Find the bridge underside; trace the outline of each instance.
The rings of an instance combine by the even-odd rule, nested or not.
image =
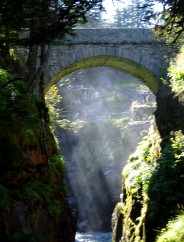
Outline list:
[[[83,69],[90,67],[98,67],[102,66],[107,67],[118,69],[128,73],[139,79],[141,81],[155,94],[157,93],[158,85],[158,79],[151,71],[135,62],[123,57],[107,56],[95,56],[87,58],[86,58],[74,63],[74,64],[70,65],[59,72],[57,74],[45,87],[45,94],[50,88],[50,87],[67,75],[78,70]]]

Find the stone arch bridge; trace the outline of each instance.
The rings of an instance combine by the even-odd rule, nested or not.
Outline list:
[[[76,29],[76,36],[68,36],[64,39],[58,39],[57,45],[53,46],[51,57],[49,61],[46,76],[47,78],[45,86],[45,93],[54,84],[63,77],[77,70],[90,67],[99,66],[103,66],[115,68],[131,74],[144,82],[154,94],[156,94],[159,77],[161,76],[162,71],[162,67],[164,64],[164,57],[169,52],[165,45],[164,41],[158,41],[155,36],[153,31],[149,29],[138,29],[108,28],[104,28],[102,29]]]

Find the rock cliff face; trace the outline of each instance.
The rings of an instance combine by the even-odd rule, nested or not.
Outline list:
[[[184,108],[183,104],[175,94],[170,90],[168,86],[161,84],[158,92],[157,99],[156,122],[157,127],[153,126],[148,135],[138,147],[135,153],[130,158],[122,173],[122,200],[117,204],[112,217],[113,237],[113,242],[125,241],[126,242],[132,242],[136,241],[151,242],[157,241],[156,239],[159,233],[166,225],[170,219],[181,213],[184,203],[183,189],[181,185],[183,182],[183,150],[184,146],[183,139],[183,117]]]
[[[69,208],[65,200],[63,178],[63,162],[62,158],[57,151],[55,140],[49,129],[48,123],[41,125],[39,119],[39,113],[34,112],[32,115],[38,117],[37,129],[30,128],[30,132],[33,131],[34,138],[29,139],[31,134],[27,133],[27,140],[19,132],[18,123],[16,123],[17,129],[15,133],[10,133],[8,129],[0,134],[0,163],[1,167],[0,172],[0,241],[5,242],[35,241],[42,242],[74,242],[76,226],[76,215]],[[23,121],[27,122],[26,116]],[[32,123],[33,127],[36,124]]]

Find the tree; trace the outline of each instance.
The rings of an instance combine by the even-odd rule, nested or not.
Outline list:
[[[157,20],[158,24],[156,26],[157,33],[161,36],[162,36],[166,37],[169,43],[173,45],[177,42],[183,33],[184,31],[184,1],[182,0],[152,0],[148,2],[150,3],[145,3],[141,6],[146,10],[145,13],[144,19],[147,21]],[[157,8],[158,4],[162,5],[162,8],[159,7],[159,9]]]
[[[103,25],[102,22],[103,21],[102,18],[102,13],[103,12],[99,11],[98,7],[93,8],[91,11],[88,12],[88,13],[86,17],[87,17],[87,24],[84,26],[87,28],[97,28],[102,26]]]
[[[86,21],[86,13],[96,6],[101,8],[102,0],[62,0],[64,1],[56,0],[33,0],[29,1],[23,0],[16,0],[12,2],[11,0],[2,0],[0,3],[0,48],[3,49],[7,46],[7,51],[14,44],[20,44],[29,47],[29,52],[25,70],[26,70],[23,74],[28,83],[27,91],[33,92],[40,81],[43,82],[44,77],[43,73],[48,60],[51,47],[51,45],[57,37],[63,37],[67,34],[71,34],[74,28],[78,22],[85,23]],[[37,68],[38,64],[37,61],[40,55],[40,61],[39,68]]]
[[[142,3],[142,0],[131,0],[128,4],[124,5],[119,3],[119,7],[116,9],[116,13],[114,17],[115,25],[118,27],[138,28],[145,27],[146,25],[146,23],[142,21],[142,15],[143,10],[139,8]],[[116,1],[119,2],[121,1]]]

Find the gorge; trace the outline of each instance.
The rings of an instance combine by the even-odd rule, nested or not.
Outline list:
[[[150,124],[154,123],[153,114],[156,108],[155,98],[149,89],[134,77],[124,72],[110,68],[104,67],[98,68],[90,68],[78,71],[67,76],[57,84],[58,94],[63,98],[55,105],[58,115],[55,124],[55,132],[63,155],[65,160],[66,178],[66,182],[69,190],[67,194],[67,198],[70,205],[75,211],[78,211],[78,232],[111,232],[111,216],[116,203],[120,201],[121,187],[121,172],[127,162],[129,155],[133,153],[137,145],[142,139],[149,128]]]
[[[7,242],[163,242],[175,242],[184,241],[184,185],[184,49],[183,44],[184,22],[184,7],[183,0],[172,1],[162,0],[130,0],[131,4],[123,5],[124,1],[112,0],[117,7],[115,12],[107,26],[102,16],[104,0],[64,0],[16,1],[2,0],[0,4],[0,242]]]
[[[2,101],[1,112],[1,154],[0,158],[2,166],[1,173],[1,194],[0,207],[2,214],[1,221],[1,241],[36,241],[43,242],[67,241],[99,240],[99,233],[101,238],[110,240],[112,227],[112,238],[113,242],[119,241],[122,237],[127,242],[140,241],[156,241],[157,232],[166,226],[171,217],[179,215],[183,207],[182,181],[183,151],[183,111],[181,82],[177,82],[178,75],[175,77],[175,64],[173,64],[170,76],[174,76],[173,81],[169,81],[169,76],[160,82],[155,105],[155,98],[147,87],[127,73],[118,70],[114,72],[111,68],[103,67],[81,70],[68,76],[58,82],[58,87],[51,88],[48,97],[52,103],[46,108],[42,99],[37,99],[32,95],[25,95],[25,87],[21,80],[14,83],[5,84],[7,80],[11,80],[6,71],[0,70],[1,79],[4,86],[1,97]],[[51,133],[54,119],[55,130],[64,159],[57,148],[57,142]],[[147,133],[140,134],[144,129],[148,130],[151,122],[153,122],[152,129]],[[148,117],[154,112],[156,123]],[[136,151],[137,144],[144,138],[142,142]],[[183,59],[178,56],[177,60]],[[7,123],[7,117],[6,112],[9,118]]]

